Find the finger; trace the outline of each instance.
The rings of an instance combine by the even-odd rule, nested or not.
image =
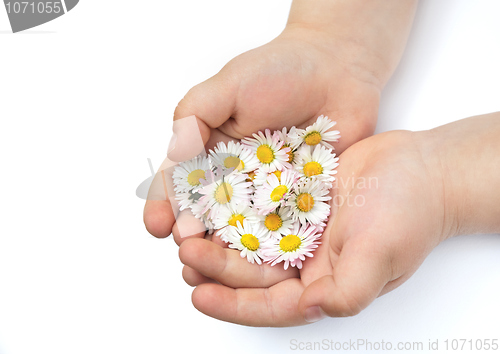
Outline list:
[[[338,142],[331,144],[335,147],[335,152],[339,155],[353,144],[370,136],[374,133],[378,115],[380,96],[380,91],[373,87],[367,88],[368,91],[358,89],[358,81],[353,85],[346,84],[343,90],[335,92],[335,98],[330,101],[319,114],[325,115],[338,123],[330,130],[337,130],[341,132],[341,137]],[[358,102],[364,102],[359,106]]]
[[[188,266],[184,266],[182,272],[183,279],[184,279],[187,284],[194,287],[204,283],[215,283],[215,281],[214,280],[203,275],[194,269]]]
[[[226,145],[229,141],[238,142],[238,140],[222,132],[218,129],[212,129],[210,134],[211,134],[209,139],[205,146],[205,148],[208,152],[209,149],[214,149],[216,145],[220,142],[224,142]]]
[[[230,118],[234,111],[235,107],[237,90],[235,83],[230,80],[229,76],[221,72],[213,77],[198,85],[192,88],[179,103],[174,113],[173,133],[168,155],[173,161],[185,161],[198,155],[204,151],[204,147],[207,143],[211,134],[211,130],[220,126]]]
[[[318,320],[325,315],[336,317],[352,316],[357,314],[366,307],[379,295],[386,284],[391,280],[392,274],[390,258],[383,252],[378,250],[376,246],[371,244],[361,238],[351,242],[346,242],[341,251],[337,262],[334,266],[332,274],[323,276],[310,284],[305,290],[301,298],[299,307],[305,318],[311,322]]]
[[[216,230],[213,235],[212,240],[215,244],[223,248],[228,248],[229,244],[223,241],[220,236],[217,235],[217,231],[219,231],[220,230]]]
[[[376,118],[365,118],[361,121],[360,117],[347,117],[343,118],[333,129],[339,130],[341,132],[348,132],[348,134],[340,134],[342,135],[338,142],[331,144],[334,146],[336,155],[339,155],[352,145],[360,141],[373,135],[375,127],[376,122]]]
[[[175,223],[172,229],[172,233],[174,237],[174,241],[180,246],[184,241],[190,238],[204,238],[207,230],[205,224],[201,220],[196,218],[192,213],[191,210],[182,210],[178,215]]]
[[[260,265],[249,263],[246,258],[242,258],[239,251],[221,247],[212,242],[202,239],[195,239],[184,242],[179,249],[179,256],[182,263],[196,270],[207,277],[211,278],[225,285],[235,288],[246,287],[268,287],[290,278],[298,278],[298,270],[294,267],[284,270],[281,265],[271,266],[265,263]]]
[[[207,315],[224,321],[251,326],[271,326],[276,327],[300,325],[306,323],[301,315],[298,311],[298,301],[302,293],[304,288],[300,280],[296,278],[292,278],[279,283],[269,288],[243,288],[235,289],[219,284],[202,284],[195,288],[192,295],[192,300],[193,304],[198,310]]]
[[[177,204],[174,197],[168,197],[176,195],[171,187],[171,169],[174,164],[170,160],[166,159],[154,177],[149,190],[143,214],[143,219],[147,230],[154,236],[160,238],[164,238],[170,235],[175,220],[175,216],[178,212]]]
[[[169,200],[159,201],[153,200],[151,201],[146,201],[143,214],[144,223],[146,228],[150,234],[158,238],[165,238],[169,236],[172,231],[172,227],[175,221],[175,217],[172,211],[172,207]]]

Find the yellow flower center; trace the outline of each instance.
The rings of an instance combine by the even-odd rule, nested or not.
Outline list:
[[[233,194],[233,189],[231,185],[229,183],[223,182],[216,189],[214,195],[216,202],[220,204],[224,204],[228,203],[231,199]]]
[[[294,159],[294,153],[293,153],[291,148],[289,144],[284,144],[282,148],[280,150],[287,148],[290,148],[288,152],[287,151],[288,158],[288,162],[291,163]]]
[[[273,173],[277,177],[280,182],[281,180],[281,174],[282,172],[278,170],[277,170],[271,173]]]
[[[314,199],[311,194],[307,193],[303,193],[297,196],[296,203],[298,209],[303,212],[308,212],[313,208],[314,204]]]
[[[229,218],[228,224],[232,226],[237,227],[237,222],[240,222],[242,226],[243,225],[243,221],[245,218],[243,215],[239,214],[233,214],[230,219]]]
[[[241,236],[241,241],[242,245],[251,251],[256,251],[259,247],[260,243],[259,241],[254,235],[250,234],[245,234]]]
[[[244,169],[244,162],[237,157],[235,156],[230,156],[224,159],[224,166],[227,168],[234,168],[240,171],[243,169]]]
[[[190,185],[193,186],[198,186],[200,183],[199,179],[205,179],[205,171],[201,169],[196,169],[198,170],[194,170],[188,174],[187,180]]]
[[[323,170],[322,165],[315,161],[311,161],[311,162],[306,163],[303,168],[304,175],[308,177],[309,177],[321,174],[323,173]]]
[[[274,213],[270,213],[272,214],[267,215],[264,222],[266,228],[272,231],[277,231],[283,224],[283,222],[280,216]]]
[[[290,234],[291,235],[284,236],[280,241],[279,245],[281,250],[285,252],[291,252],[295,251],[300,247],[301,243],[301,239],[296,235]]]
[[[248,175],[248,179],[252,181],[255,179],[256,175],[255,171],[252,171],[247,174]]]
[[[288,190],[287,186],[283,185],[279,185],[278,187],[274,188],[272,192],[271,193],[270,197],[273,202],[277,202],[281,200],[283,197],[285,193],[287,193]]]
[[[274,159],[275,158],[274,153],[270,146],[263,144],[265,145],[260,145],[257,149],[256,153],[257,157],[261,163],[268,164],[270,164]]]
[[[309,133],[305,136],[304,141],[307,145],[316,145],[321,142],[322,138],[321,134],[317,131],[312,131],[314,132]]]

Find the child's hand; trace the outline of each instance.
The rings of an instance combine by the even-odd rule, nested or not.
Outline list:
[[[415,133],[400,131],[381,134],[355,144],[341,155],[336,188],[332,191],[333,201],[332,216],[322,238],[322,243],[312,258],[305,262],[302,270],[290,269],[284,271],[281,263],[275,266],[250,264],[239,256],[237,251],[226,249],[204,239],[187,240],[180,246],[180,257],[185,266],[183,275],[187,283],[198,288],[193,291],[192,301],[196,308],[207,315],[227,321],[254,326],[293,326],[320,319],[325,313],[330,316],[348,316],[357,314],[379,296],[399,286],[412,275],[432,249],[441,241],[456,234],[479,232],[498,232],[500,228],[500,207],[498,203],[500,191],[489,188],[499,183],[500,158],[497,152],[500,147],[497,137],[500,132],[500,114],[458,121],[431,131]],[[474,179],[479,175],[482,183]]]
[[[335,147],[339,153],[352,144],[372,134],[375,127],[380,96],[382,87],[380,79],[373,74],[375,70],[367,64],[363,67],[350,63],[347,58],[361,55],[362,49],[348,47],[321,30],[293,27],[287,29],[270,43],[244,53],[231,60],[218,74],[191,89],[179,103],[174,113],[174,132],[177,138],[168,155],[173,161],[184,161],[197,155],[200,151],[193,151],[192,131],[184,132],[182,118],[194,115],[198,118],[198,123],[204,143],[210,147],[221,141],[239,139],[261,130],[268,128],[272,131],[295,125],[300,128],[310,125],[322,114],[337,122],[335,129],[346,133]],[[350,53],[355,50],[360,53]]]
[[[357,314],[378,296],[400,285],[416,270],[426,256],[442,239],[444,209],[442,198],[442,187],[439,171],[432,171],[423,157],[412,132],[392,132],[369,138],[354,145],[340,156],[336,186],[333,192],[332,213],[329,223],[321,239],[322,244],[316,251],[313,258],[307,260],[299,272],[295,269],[284,271],[282,264],[271,267],[254,265],[239,257],[238,252],[223,248],[209,241],[197,239],[184,242],[180,249],[180,259],[186,266],[183,273],[187,284],[194,285],[212,278],[222,284],[204,284],[197,287],[192,295],[193,304],[203,313],[227,321],[256,326],[289,326],[303,324],[308,320],[319,319],[320,311],[313,307],[319,305],[329,316],[345,316]]]
[[[335,147],[338,154],[349,146],[373,133],[376,122],[381,91],[397,64],[406,40],[413,14],[415,1],[352,1],[348,3],[320,0],[315,2],[295,0],[286,29],[276,39],[265,45],[243,54],[230,61],[218,74],[191,89],[177,107],[174,116],[174,137],[167,156],[174,161],[184,161],[200,153],[204,145],[209,149],[219,141],[242,138],[265,128],[276,130],[290,126],[305,127],[322,114],[337,122],[335,129],[340,130],[342,137]],[[154,236],[165,237],[169,235],[175,220],[169,199],[148,201],[144,215],[146,226]],[[202,227],[195,220],[186,216],[186,223],[200,229],[196,236],[203,236]],[[182,117],[197,116],[195,125],[184,123]],[[153,189],[162,190],[163,182],[159,176]],[[176,242],[181,243],[179,233],[173,228]]]

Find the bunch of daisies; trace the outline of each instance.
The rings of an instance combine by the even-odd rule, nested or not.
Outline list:
[[[174,187],[180,210],[190,209],[195,216],[203,221],[210,232],[214,232],[232,248],[239,250],[242,257],[246,257],[249,262],[260,264],[264,261],[273,265],[284,261],[284,269],[294,266],[300,269],[306,256],[312,257],[330,214],[329,193],[339,161],[330,144],[340,138],[339,131],[329,131],[336,123],[321,115],[315,123],[305,129],[292,128],[272,133],[268,129],[236,142],[220,143],[206,156],[199,156],[176,166],[173,175]]]

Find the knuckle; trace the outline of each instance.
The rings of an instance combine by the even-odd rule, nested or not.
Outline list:
[[[349,298],[343,297],[337,304],[337,309],[336,307],[335,311],[339,317],[347,317],[354,316],[360,313],[362,309],[362,308],[357,300],[353,298]]]
[[[349,317],[354,316],[358,314],[362,311],[363,307],[360,301],[355,296],[347,294],[339,289],[333,306],[331,315],[334,317]]]
[[[201,84],[198,84],[190,89],[185,95],[179,102],[176,107],[174,111],[174,120],[183,118],[188,116],[193,115],[196,108],[194,106],[198,99],[195,99],[196,97],[201,98],[203,95],[203,89]]]
[[[177,105],[174,111],[174,120],[180,119],[186,116],[186,113],[188,109],[188,106],[186,102],[186,98],[184,97]]]

